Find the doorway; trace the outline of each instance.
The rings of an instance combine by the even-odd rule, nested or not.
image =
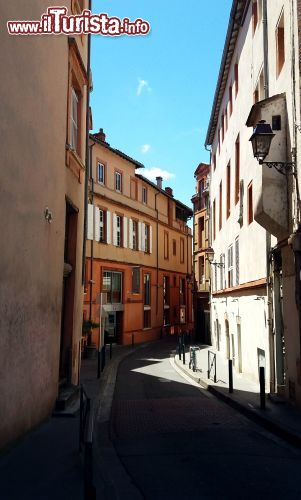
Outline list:
[[[73,327],[74,304],[75,286],[76,251],[78,215],[78,209],[75,208],[72,203],[66,200],[65,223],[64,258],[64,269],[63,276],[62,299],[61,324],[60,350],[59,371],[59,379],[61,383],[71,383],[72,367],[72,349]]]

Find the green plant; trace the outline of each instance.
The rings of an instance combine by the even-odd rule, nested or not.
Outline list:
[[[91,345],[92,334],[92,330],[99,327],[101,325],[91,320],[83,320],[82,328],[82,332],[86,337],[87,335],[87,344],[90,345]]]

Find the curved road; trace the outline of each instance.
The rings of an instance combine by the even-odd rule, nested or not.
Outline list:
[[[152,500],[187,499],[268,499],[301,499],[300,473],[301,469],[301,452],[270,434],[204,390],[189,384],[174,368],[170,360],[170,353],[176,347],[173,340],[167,339],[141,348],[121,362],[118,372],[110,423],[111,437],[120,460],[143,498]]]

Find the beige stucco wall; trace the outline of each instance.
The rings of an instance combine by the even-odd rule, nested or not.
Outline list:
[[[77,250],[76,289],[74,320],[74,343],[78,343],[81,333],[81,262],[83,230],[83,186],[65,166],[65,156],[68,72],[68,43],[65,36],[25,37],[9,36],[5,30],[5,22],[10,19],[38,19],[50,4],[45,0],[32,0],[28,2],[6,2],[1,7],[1,18],[2,28],[0,32],[1,54],[0,110],[1,174],[0,223],[2,238],[1,252],[0,315],[1,330],[0,341],[0,447],[36,425],[51,412],[57,395],[59,371],[60,330],[64,255],[65,211],[65,195],[69,197],[79,210]],[[50,225],[45,219],[44,211],[47,206],[52,213],[54,219]],[[77,370],[74,366],[73,381],[77,382]],[[70,1],[60,3],[70,7]]]

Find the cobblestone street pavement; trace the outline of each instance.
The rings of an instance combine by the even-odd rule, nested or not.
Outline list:
[[[301,463],[301,453],[255,424],[202,389],[191,385],[175,370],[170,361],[170,354],[175,347],[172,338],[139,349],[122,362],[119,368],[111,416],[110,432],[116,451],[128,474],[144,498],[153,499],[241,498],[301,498],[301,486],[298,479]]]

